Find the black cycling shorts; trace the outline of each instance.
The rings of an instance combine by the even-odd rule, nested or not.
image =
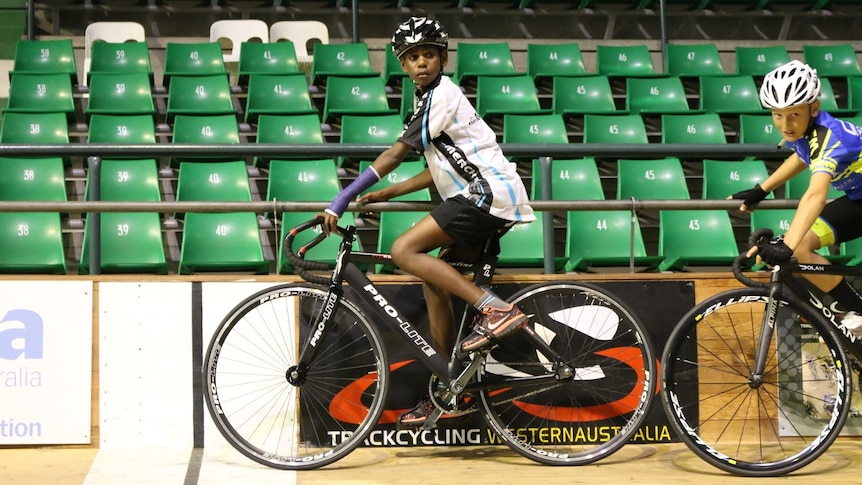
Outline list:
[[[461,258],[470,255],[478,255],[484,248],[486,242],[490,239],[495,243],[490,249],[492,254],[497,255],[500,251],[498,240],[515,222],[499,218],[483,211],[471,203],[462,196],[455,196],[444,201],[431,211],[430,215],[447,235],[453,239],[454,243],[446,248],[449,253],[457,252]],[[464,250],[464,255],[454,249]]]

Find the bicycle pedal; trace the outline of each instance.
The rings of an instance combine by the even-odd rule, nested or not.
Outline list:
[[[428,430],[436,428],[436,424],[442,415],[442,411],[438,408],[435,408],[420,427],[419,429],[424,430]]]

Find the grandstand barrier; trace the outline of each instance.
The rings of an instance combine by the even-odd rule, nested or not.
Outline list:
[[[68,145],[0,145],[0,157],[59,156],[85,158],[93,180],[98,181],[101,158],[113,156],[219,156],[232,155],[240,158],[252,156],[287,157],[313,154],[317,156],[375,156],[389,147],[363,144],[301,145],[166,144],[160,145],[72,144]],[[0,212],[82,212],[93,218],[89,227],[91,242],[90,274],[100,274],[99,255],[100,213],[105,212],[175,212],[209,213],[222,212],[280,212],[323,211],[329,204],[318,202],[265,201],[247,202],[104,202],[98,200],[98,190],[91,190],[88,201],[42,202],[30,201],[0,201]],[[509,156],[532,156],[540,159],[543,175],[550,178],[550,161],[554,158],[574,158],[587,156],[621,158],[645,158],[670,156],[712,158],[740,158],[756,156],[765,159],[783,159],[790,153],[787,149],[768,144],[693,144],[623,145],[597,144],[503,144],[502,149]],[[739,202],[730,200],[647,200],[551,201],[548,193],[543,193],[543,200],[530,201],[533,209],[544,212],[543,217],[552,218],[551,211],[592,210],[622,210],[721,209],[734,210]],[[353,203],[347,208],[351,211],[396,211],[429,210],[434,203],[410,202],[380,202],[360,205]],[[554,273],[554,240],[544,236],[544,268],[546,273]],[[767,209],[795,208],[798,200],[765,200],[760,207]]]

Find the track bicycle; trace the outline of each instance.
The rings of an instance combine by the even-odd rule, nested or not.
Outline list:
[[[733,263],[734,276],[747,287],[726,291],[706,299],[682,317],[671,334],[662,356],[662,402],[667,415],[678,435],[692,451],[711,465],[733,474],[748,476],[776,476],[793,472],[811,463],[826,451],[838,436],[850,412],[852,363],[847,357],[845,349],[862,362],[862,343],[841,325],[834,309],[836,304],[800,277],[804,274],[830,274],[862,277],[862,269],[837,265],[799,264],[795,261],[772,267],[769,282],[756,281],[743,274],[742,268],[747,258],[743,253]],[[749,243],[753,246],[759,238],[772,239],[772,230],[762,229],[753,233]]]
[[[430,337],[418,329],[357,264],[393,264],[389,254],[352,251],[356,227],[339,227],[340,249],[329,277],[316,270],[330,271],[330,264],[304,259],[306,252],[325,238],[319,227],[322,217],[298,225],[285,238],[283,250],[305,282],[279,285],[249,296],[229,312],[215,331],[204,359],[205,396],[208,409],[219,431],[238,452],[263,465],[284,469],[311,469],[337,462],[363,443],[385,412],[384,403],[392,381],[390,374],[400,364],[389,361],[384,343],[384,327],[432,374],[427,386],[435,408],[422,430],[431,429],[442,414],[456,415],[480,412],[489,428],[516,452],[543,465],[581,465],[604,458],[622,447],[638,429],[646,415],[656,387],[656,361],[645,328],[624,303],[606,291],[585,283],[547,282],[524,288],[509,299],[531,318],[523,329],[494,343],[491,349],[444,357],[432,347]],[[489,287],[497,260],[487,245],[477,261],[450,263],[471,272],[477,285]],[[294,236],[310,228],[320,233],[294,253]],[[471,307],[462,315],[458,336],[468,334]]]

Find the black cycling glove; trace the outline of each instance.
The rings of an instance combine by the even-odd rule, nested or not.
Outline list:
[[[770,241],[757,244],[758,250],[758,254],[765,263],[771,266],[785,263],[789,261],[793,254],[793,250],[784,243],[783,237],[780,236]]]
[[[743,199],[745,207],[751,208],[761,201],[762,201],[767,197],[769,193],[763,190],[760,184],[756,184],[754,188],[738,192],[730,196],[734,199]]]

